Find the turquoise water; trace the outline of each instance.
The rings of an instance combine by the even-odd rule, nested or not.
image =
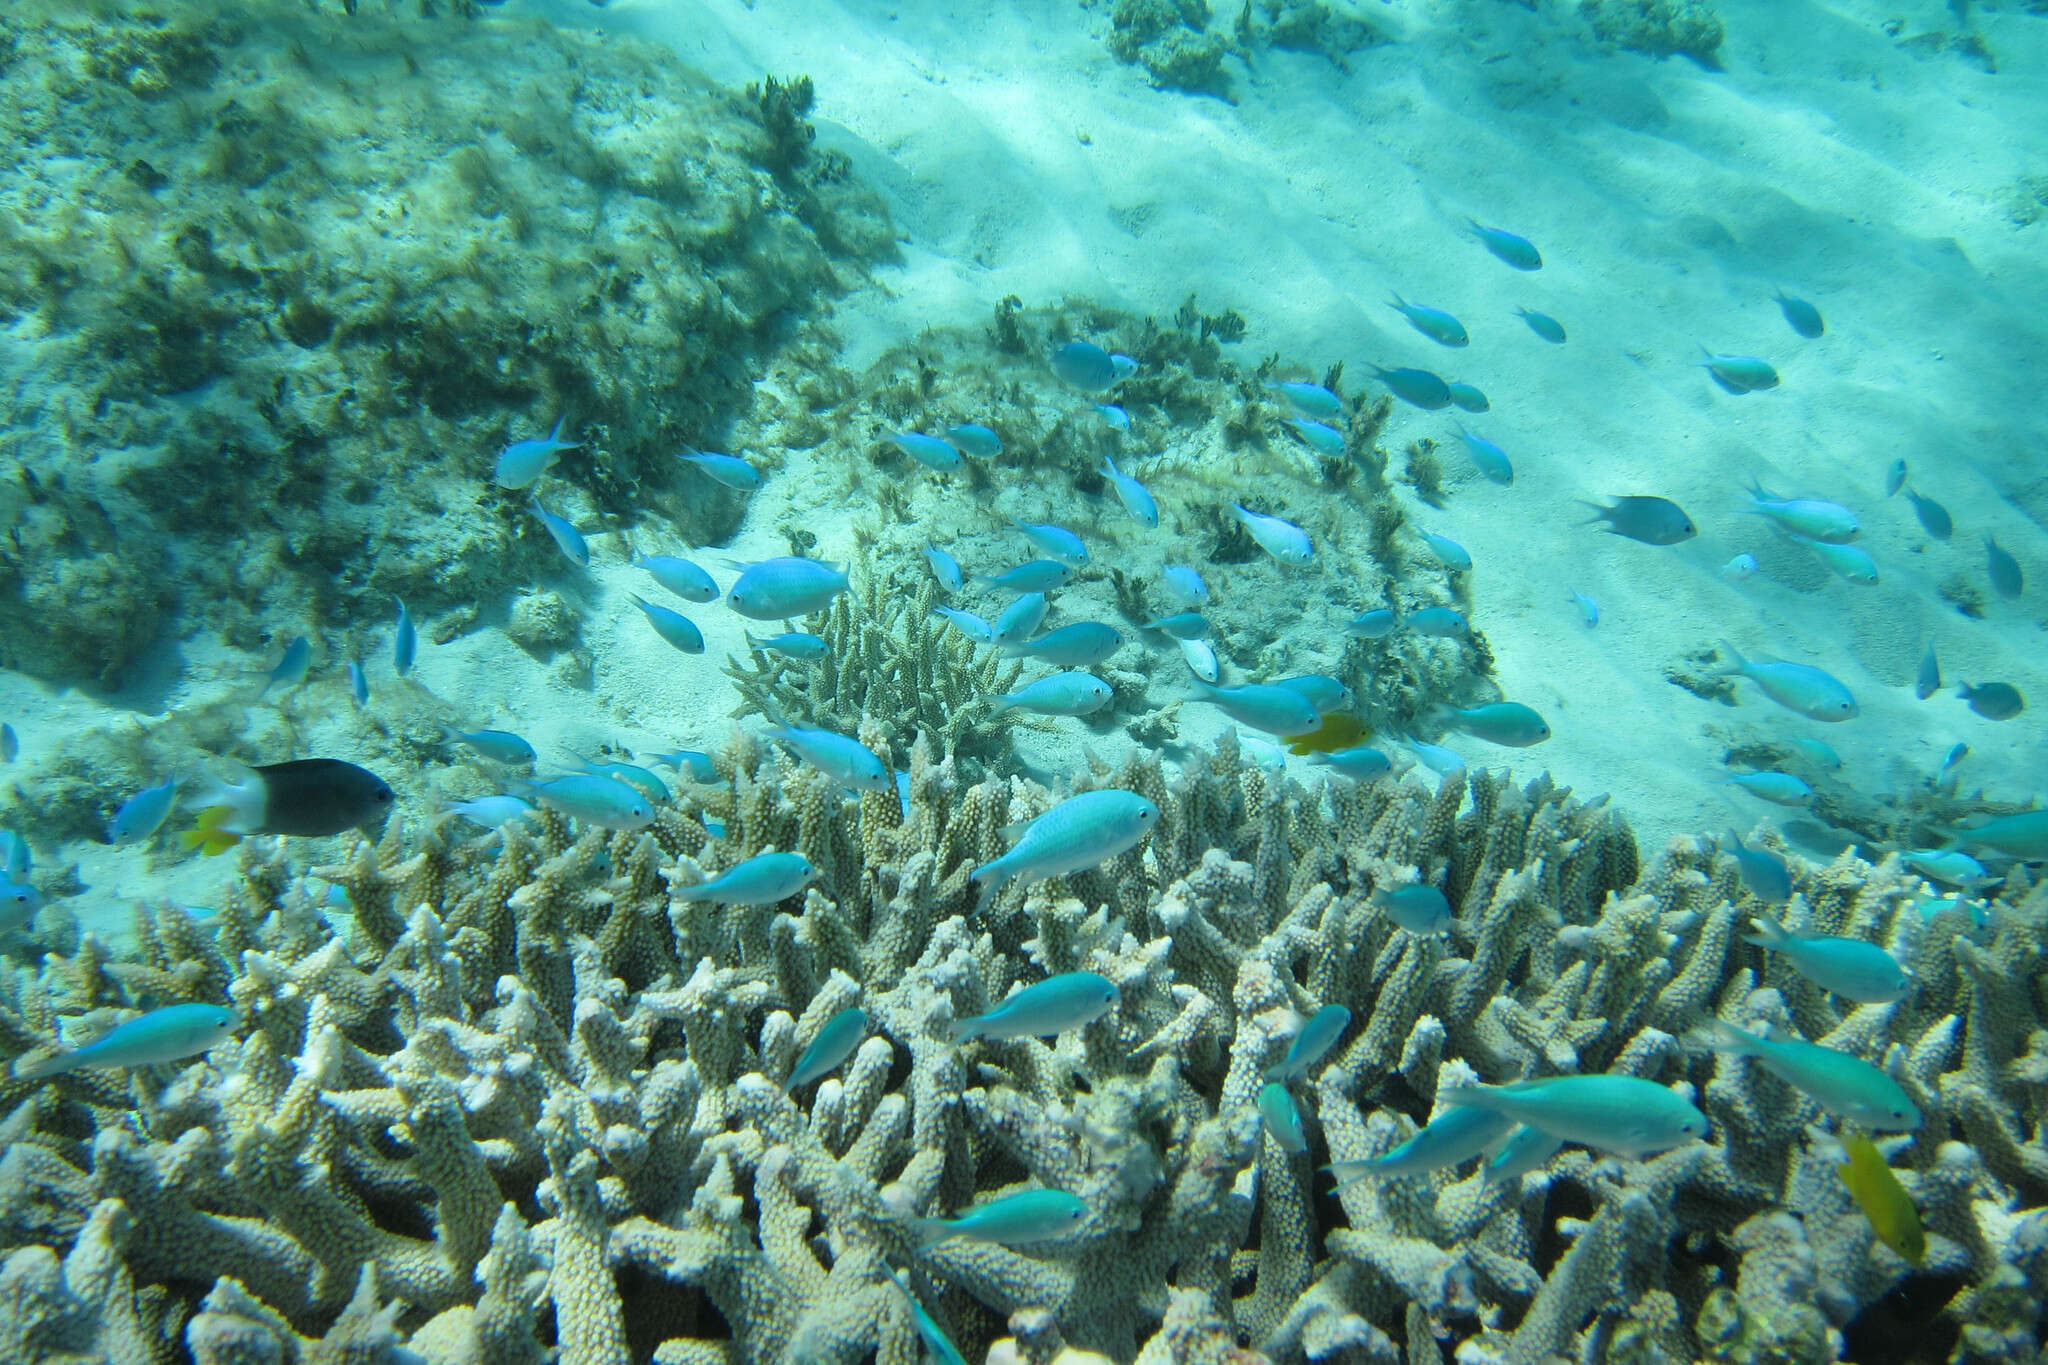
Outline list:
[[[39,1287],[0,1312],[6,1359],[258,1360],[350,1344],[383,1360],[1223,1359],[2031,1359],[2043,1304],[2041,789],[2043,417],[2048,20],[2035,5],[1289,0],[942,5],[255,0],[235,7],[34,0],[1,17],[0,446],[4,1026],[8,1274]],[[1082,1004],[1012,1038],[954,1027],[1049,977]],[[987,1240],[924,1241],[932,1218],[997,1228],[1035,1190],[1070,1224]],[[1282,1063],[1312,1018],[1337,1032],[1322,1056]],[[1470,1090],[1606,1074],[1621,1088]],[[1819,1078],[1769,1047],[1820,1044]]]

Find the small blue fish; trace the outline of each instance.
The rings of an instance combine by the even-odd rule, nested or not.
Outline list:
[[[1879,573],[1873,558],[1858,546],[1827,543],[1794,534],[1791,539],[1814,553],[1838,576],[1858,586],[1875,586],[1879,581]]]
[[[1326,424],[1305,418],[1291,417],[1284,421],[1308,446],[1321,456],[1330,459],[1339,459],[1344,456],[1346,448],[1345,436],[1342,432]]]
[[[1005,1245],[1028,1243],[1071,1235],[1087,1220],[1087,1205],[1078,1197],[1061,1190],[1034,1189],[996,1198],[951,1219],[917,1219],[913,1225],[921,1250],[953,1237]]]
[[[1486,226],[1468,218],[1469,228],[1490,253],[1515,269],[1527,272],[1541,269],[1543,264],[1540,252],[1528,239],[1504,229]]]
[[[1442,565],[1454,573],[1468,571],[1474,566],[1471,556],[1462,545],[1446,537],[1428,532],[1422,532],[1422,538]]]
[[[705,647],[701,631],[689,618],[670,608],[649,602],[635,594],[628,593],[629,598],[642,613],[656,633],[674,648],[689,654],[701,654]]]
[[[394,629],[393,661],[396,674],[401,677],[407,674],[415,662],[417,651],[417,631],[403,600],[395,599],[398,611]]]
[[[1512,1118],[1478,1107],[1453,1107],[1382,1156],[1365,1160],[1333,1163],[1325,1169],[1337,1176],[1339,1187],[1366,1177],[1389,1179],[1452,1167],[1476,1156],[1518,1126]]]
[[[1039,679],[1015,692],[996,696],[991,715],[999,715],[1013,709],[1048,715],[1076,717],[1090,715],[1108,705],[1113,699],[1113,691],[1108,683],[1090,673],[1068,670]]]
[[[781,742],[840,786],[857,790],[885,793],[893,791],[894,785],[888,766],[879,755],[855,739],[826,730],[787,726],[764,731],[766,736]]]
[[[1771,903],[1782,903],[1791,896],[1792,878],[1789,865],[1783,857],[1770,850],[1746,846],[1735,831],[1729,830],[1726,836],[1742,882],[1753,896]]]
[[[1748,492],[1750,504],[1746,510],[1773,520],[1792,534],[1835,545],[1847,544],[1858,537],[1861,524],[1850,509],[1829,500],[1810,498],[1784,498],[1770,492],[1753,479]]]
[[[1896,458],[1887,469],[1885,485],[1885,497],[1895,496],[1905,485],[1908,475],[1907,460],[1902,456]]]
[[[1029,523],[1013,520],[1012,525],[1022,532],[1025,536],[1042,555],[1074,569],[1078,569],[1089,562],[1089,552],[1080,537],[1065,528],[1049,523]]]
[[[959,468],[963,457],[955,446],[943,438],[912,432],[890,432],[883,437],[884,443],[893,445],[922,466],[940,472],[950,472]]]
[[[532,503],[532,508],[541,520],[563,555],[578,567],[587,568],[590,562],[590,551],[586,540],[571,522],[550,512],[541,505],[536,497]]]
[[[447,814],[461,817],[486,828],[497,829],[514,820],[532,815],[535,809],[530,803],[511,795],[493,795],[452,803],[444,808]]]
[[[18,883],[26,883],[32,869],[32,858],[31,851],[25,840],[16,832],[11,830],[0,830],[0,875],[4,875],[7,880]]]
[[[1757,932],[1742,939],[1781,955],[1798,973],[1833,994],[1861,1004],[1889,1004],[1902,998],[1910,987],[1910,978],[1888,951],[1878,944],[1842,936],[1796,935],[1774,921],[1760,918],[1750,920]]]
[[[311,641],[300,635],[288,643],[278,664],[269,671],[264,684],[257,694],[259,700],[274,687],[293,688],[304,682],[309,672],[312,652]]]
[[[889,1279],[903,1295],[911,1311],[913,1323],[929,1354],[941,1365],[967,1365],[965,1358],[937,1322],[917,1299],[908,1286],[891,1268],[883,1267]]]
[[[1585,625],[1589,628],[1597,627],[1600,619],[1600,612],[1597,602],[1583,591],[1573,590],[1570,595],[1570,600],[1578,607]]]
[[[1399,624],[1395,611],[1385,608],[1364,611],[1345,626],[1347,633],[1365,639],[1381,639],[1392,633]]]
[[[1447,933],[1455,925],[1455,916],[1446,898],[1440,890],[1427,884],[1415,883],[1375,890],[1371,902],[1382,909],[1396,925],[1407,932],[1419,935]]]
[[[1481,1168],[1484,1184],[1492,1185],[1518,1179],[1523,1175],[1542,1168],[1564,1144],[1562,1140],[1538,1129],[1524,1125],[1516,1127],[1508,1139]]]
[[[1610,533],[1654,546],[1667,546],[1687,540],[1697,534],[1697,528],[1681,507],[1667,499],[1646,495],[1617,496],[1607,506],[1580,500],[1595,513],[1589,520],[1603,522]]]
[[[1986,868],[1977,860],[1957,850],[1910,850],[1901,852],[1901,860],[1931,880],[1968,888],[1990,879]]]
[[[767,852],[742,861],[715,878],[695,885],[670,888],[670,900],[692,903],[703,902],[745,906],[773,905],[793,896],[819,878],[818,870],[800,853]]]
[[[1723,785],[1737,785],[1753,795],[1776,804],[1788,806],[1805,806],[1812,802],[1814,795],[1813,787],[1795,775],[1774,771],[1739,774],[1724,780]]]
[[[1964,700],[1975,713],[1989,720],[2000,721],[2011,719],[2025,710],[2025,699],[2018,689],[2007,683],[1993,682],[1975,685],[1960,684],[1955,694]]]
[[[16,1080],[41,1079],[88,1067],[135,1067],[177,1061],[206,1051],[231,1037],[237,1022],[235,1011],[217,1005],[191,1003],[165,1006],[124,1022],[94,1042],[74,1050],[61,1051],[26,1066],[17,1066],[13,1074]]]
[[[992,626],[992,642],[998,646],[1011,647],[1021,645],[1035,634],[1050,608],[1047,599],[1042,591],[1023,594],[999,615]]]
[[[1941,503],[1920,494],[1917,490],[1907,488],[1906,494],[1923,529],[1936,540],[1947,541],[1953,536],[1954,524],[1951,515]]]
[[[1390,303],[1417,331],[1446,347],[1461,348],[1469,345],[1469,336],[1465,327],[1456,317],[1441,309],[1425,305],[1409,304],[1396,293]]]
[[[1106,424],[1118,432],[1129,432],[1131,425],[1131,420],[1128,413],[1122,407],[1111,404],[1096,405],[1096,410]]]
[[[581,765],[584,771],[612,778],[632,786],[654,801],[665,804],[671,800],[671,794],[667,786],[651,771],[625,762],[582,760]]]
[[[1003,653],[1011,657],[1030,657],[1061,668],[1091,668],[1113,655],[1122,644],[1122,634],[1106,624],[1090,620],[1068,624],[1026,643],[1004,646]]]
[[[752,649],[775,653],[797,661],[814,662],[830,654],[830,644],[818,635],[806,632],[789,632],[758,639],[747,632],[744,637]]]
[[[1213,632],[1210,623],[1202,613],[1195,611],[1185,611],[1167,617],[1157,618],[1143,623],[1142,629],[1158,630],[1178,640],[1206,639]]]
[[[1467,767],[1465,759],[1449,748],[1409,738],[1407,744],[1422,764],[1440,776],[1445,777],[1463,773]]]
[[[1825,332],[1825,323],[1818,309],[1811,303],[1803,299],[1787,295],[1778,289],[1775,296],[1785,321],[1799,335],[1810,340],[1820,337]]]
[[[1286,1083],[1303,1076],[1337,1045],[1352,1021],[1352,1012],[1342,1005],[1330,1004],[1321,1007],[1301,1026],[1282,1061],[1266,1071],[1265,1077],[1269,1082]]]
[[[560,417],[547,437],[514,442],[505,447],[498,458],[495,471],[495,480],[499,486],[509,489],[525,489],[551,466],[560,452],[578,448],[578,443],[562,442],[560,438],[567,414]]]
[[[1355,746],[1349,748],[1311,755],[1310,762],[1330,767],[1342,775],[1357,781],[1374,781],[1389,776],[1393,769],[1392,761],[1383,751],[1367,746]]]
[[[1004,855],[974,868],[970,880],[982,888],[984,902],[1013,879],[1037,880],[1092,868],[1132,848],[1150,834],[1160,819],[1159,807],[1136,793],[1113,788],[1082,793],[1066,799],[1035,819],[1004,831],[1016,831],[1016,841]]]
[[[1308,1144],[1299,1109],[1293,1097],[1284,1085],[1275,1082],[1264,1085],[1254,1101],[1267,1132],[1282,1151],[1290,1155],[1300,1155],[1307,1152]]]
[[[1375,365],[1368,365],[1378,379],[1397,397],[1423,410],[1434,411],[1450,406],[1453,400],[1449,386],[1443,378],[1431,372],[1413,368],[1388,369]]]
[[[935,580],[948,592],[957,592],[963,589],[965,581],[963,570],[955,558],[947,552],[927,544],[923,553]]]
[[[1111,458],[1105,455],[1101,473],[1109,480],[1125,510],[1135,519],[1148,528],[1156,528],[1159,523],[1159,509],[1156,501],[1147,489],[1134,477],[1121,473]]]
[[[1714,1049],[1750,1058],[1815,1101],[1827,1112],[1879,1131],[1912,1131],[1921,1125],[1922,1115],[1899,1085],[1882,1070],[1850,1054],[1779,1034],[1770,1027],[1762,1037],[1717,1019],[1713,1021]]]
[[[943,617],[956,629],[974,643],[984,645],[994,645],[995,630],[992,624],[975,613],[963,609],[935,606],[932,610]]]
[[[345,665],[345,671],[352,699],[358,707],[365,706],[369,699],[369,690],[365,673],[359,663],[350,659]]]
[[[44,897],[38,888],[24,881],[0,878],[0,933],[12,932],[27,927],[33,919],[34,914],[44,903]]]
[[[1214,648],[1205,640],[1176,640],[1184,661],[1195,676],[1207,683],[1216,683],[1220,677],[1220,664]]]
[[[1301,565],[1311,562],[1314,553],[1310,536],[1300,526],[1275,516],[1253,512],[1237,504],[1232,504],[1233,512],[1253,540],[1274,559],[1282,564]]]
[[[1118,369],[1109,352],[1091,342],[1075,340],[1063,344],[1053,350],[1050,358],[1051,368],[1063,382],[1086,391],[1095,392],[1110,388],[1119,378]]]
[[[1448,381],[1445,386],[1452,404],[1465,412],[1480,413],[1490,411],[1490,402],[1486,394],[1475,386],[1461,381]]]
[[[2016,559],[1991,536],[1986,535],[1983,542],[1987,558],[1987,572],[1995,591],[2003,598],[2014,599],[2022,595],[2024,588],[2024,575]]]
[[[1719,573],[1723,579],[1732,582],[1739,582],[1747,579],[1757,571],[1759,564],[1755,554],[1743,553],[1735,556],[1723,565]]]
[[[982,580],[987,585],[996,589],[1022,593],[1044,593],[1063,586],[1073,578],[1074,570],[1067,564],[1054,560],[1041,559],[1028,562],[999,575],[988,577]]]
[[[1712,353],[1701,346],[1705,359],[1698,365],[1708,369],[1715,383],[1729,394],[1740,395],[1773,389],[1781,383],[1778,373],[1768,362],[1753,356]]]
[[[686,445],[677,458],[699,470],[714,481],[726,487],[743,492],[751,492],[758,488],[763,480],[761,474],[747,460],[727,454],[701,452]]]
[[[1267,383],[1269,390],[1278,393],[1296,412],[1311,418],[1330,420],[1341,418],[1343,410],[1341,398],[1328,388],[1314,383],[1295,381],[1276,381]]]
[[[1749,660],[1724,641],[1719,647],[1733,662],[1719,672],[1719,676],[1741,676],[1754,682],[1771,700],[1810,719],[1833,723],[1852,719],[1860,713],[1858,705],[1846,686],[1825,671],[1811,666],[1771,659]]]
[[[1514,480],[1513,466],[1505,451],[1497,444],[1466,429],[1460,424],[1457,429],[1474,465],[1488,480],[1503,486],[1512,485]]]
[[[1351,689],[1337,678],[1320,674],[1305,674],[1277,680],[1273,685],[1296,693],[1308,699],[1319,715],[1327,715],[1350,707],[1355,699]]]
[[[1825,771],[1835,771],[1841,767],[1842,761],[1836,750],[1826,742],[1808,737],[1794,737],[1788,741],[1805,759],[1816,767]]]
[[[1439,1093],[1441,1104],[1484,1108],[1564,1140],[1612,1152],[1632,1159],[1706,1137],[1709,1127],[1706,1116],[1679,1094],[1650,1080],[1621,1075],[1595,1074],[1550,1077],[1500,1086],[1450,1086]]]
[[[1114,1007],[1121,995],[1116,984],[1104,976],[1090,972],[1070,972],[1054,976],[1016,992],[986,1014],[953,1022],[948,1029],[949,1040],[958,1043],[980,1038],[1006,1039],[1052,1036],[1088,1025]]]
[[[1549,740],[1552,732],[1546,721],[1533,709],[1521,703],[1501,701],[1466,708],[1444,707],[1438,713],[1444,723],[1463,732],[1496,744],[1513,747],[1527,747]]]
[[[837,596],[849,590],[847,572],[824,562],[796,556],[783,556],[746,566],[726,597],[733,610],[749,619],[769,621],[805,616],[826,609]]]
[[[634,565],[646,571],[664,588],[687,601],[702,604],[718,600],[719,589],[709,573],[691,561],[680,557],[638,555],[633,561]]]
[[[1407,625],[1417,634],[1438,638],[1461,638],[1469,633],[1469,624],[1463,614],[1454,608],[1435,606],[1412,612],[1407,618]]]
[[[1198,682],[1194,685],[1200,699],[1213,705],[1237,722],[1250,728],[1286,738],[1305,735],[1320,729],[1323,723],[1320,713],[1308,698],[1293,690],[1270,684],[1254,684],[1224,688]]]
[[[714,784],[722,781],[714,761],[709,754],[699,751],[680,749],[669,753],[651,753],[644,756],[669,765],[690,781],[702,784]]]
[[[125,846],[145,842],[161,827],[176,805],[177,780],[171,779],[137,793],[124,803],[110,820],[106,841],[113,846]]]
[[[1209,591],[1199,572],[1190,567],[1182,565],[1171,565],[1162,571],[1162,582],[1167,593],[1177,605],[1198,606],[1209,599]]]
[[[793,1090],[823,1076],[839,1067],[859,1046],[869,1027],[869,1020],[864,1010],[856,1006],[840,1010],[827,1020],[796,1061],[784,1085],[785,1091]]]
[[[644,828],[655,819],[652,805],[643,793],[631,785],[613,778],[590,773],[573,773],[542,783],[515,783],[519,794],[558,813],[601,828],[630,831]]]
[[[1000,455],[1003,449],[1003,443],[998,433],[982,424],[964,423],[947,428],[945,434],[946,440],[964,454],[975,456],[979,458],[994,458]]]
[[[1534,333],[1547,342],[1553,344],[1564,344],[1567,340],[1567,335],[1564,327],[1558,320],[1544,313],[1518,307],[1516,311]]]
[[[490,761],[507,764],[527,764],[536,761],[537,755],[531,744],[519,735],[502,730],[486,729],[473,732],[462,732],[443,725],[442,733],[445,740],[459,742]]]

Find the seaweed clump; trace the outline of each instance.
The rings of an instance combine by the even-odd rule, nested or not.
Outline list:
[[[1230,99],[1230,84],[1222,62],[1233,49],[1225,36],[1208,31],[1211,13],[1207,0],[1117,0],[1112,16],[1108,48],[1122,62],[1143,66],[1155,86]]]
[[[1721,70],[1717,52],[1726,34],[1720,16],[1703,0],[1581,0],[1580,11],[1590,22],[1598,38],[1626,49],[1659,58],[1682,54],[1711,70]]]

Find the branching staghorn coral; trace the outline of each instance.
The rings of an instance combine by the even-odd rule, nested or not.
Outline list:
[[[967,875],[1055,795],[1013,778],[967,784],[927,739],[912,746],[908,811],[887,793],[857,798],[745,735],[726,754],[730,785],[705,792],[725,839],[673,808],[640,833],[584,832],[552,814],[472,845],[394,827],[317,876],[344,887],[354,915],[336,924],[279,841],[250,840],[212,927],[171,906],[140,909],[132,948],[57,929],[62,951],[0,979],[0,1042],[27,1053],[70,1021],[172,998],[227,1000],[243,1019],[235,1039],[181,1066],[0,1083],[0,1233],[9,1283],[0,1340],[117,1359],[308,1359],[475,1361],[914,1361],[918,1346],[890,1265],[971,1358],[1004,1336],[1133,1360],[1392,1360],[1454,1340],[1461,1360],[1827,1359],[1911,1269],[1879,1244],[1831,1170],[1813,1104],[1743,1059],[1709,1053],[1687,1037],[1705,1019],[1772,1023],[1890,1065],[1927,1122],[1887,1147],[1929,1230],[1926,1276],[1963,1286],[1946,1322],[1981,1360],[2041,1312],[2041,1169],[2043,896],[2018,876],[1983,926],[1951,910],[1926,920],[1895,863],[1803,867],[1785,923],[1889,943],[1920,984],[1897,1005],[1845,1007],[1739,936],[1757,906],[1713,847],[1677,839],[1645,869],[1622,816],[1549,785],[1476,772],[1435,792],[1396,783],[1302,788],[1223,749],[1173,778],[1152,759],[1093,769],[1078,784],[1139,791],[1163,812],[1150,840],[1088,872],[1009,887],[981,906]],[[1495,1183],[1456,1171],[1348,1184],[1332,1199],[1313,1164],[1383,1154],[1431,1116],[1449,1084],[1604,1070],[1689,1086],[1714,1123],[1710,1139],[1632,1163],[1569,1147],[1530,1175]],[[947,1026],[1048,973],[1102,971],[1122,992],[1107,1017],[1052,1040],[948,1042]],[[1090,1213],[1072,1237],[1015,1248],[953,1239],[921,1249],[912,1221],[1036,1184],[1079,1194]],[[1342,1045],[1296,1086],[1312,1154],[1290,1157],[1263,1128],[1252,1099],[1304,1016],[1326,1002],[1354,1013]],[[707,906],[674,893],[767,849],[803,852],[821,878],[780,907]],[[857,1003],[871,1031],[837,1074],[789,1095],[781,1080],[827,1018]],[[1442,888],[1459,917],[1448,937],[1403,932],[1372,903],[1373,890],[1419,878]]]

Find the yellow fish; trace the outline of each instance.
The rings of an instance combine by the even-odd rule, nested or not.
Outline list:
[[[1290,752],[1297,755],[1319,752],[1334,752],[1358,745],[1370,736],[1370,730],[1355,716],[1340,712],[1327,715],[1318,729],[1286,740]]]
[[[1916,1268],[1924,1261],[1926,1243],[1922,1225],[1911,1199],[1870,1139],[1860,1135],[1847,1135],[1841,1141],[1848,1160],[1835,1168],[1882,1242]]]
[[[198,849],[206,856],[217,856],[241,841],[242,834],[221,827],[234,814],[229,806],[213,806],[202,810],[193,829],[181,832],[177,837],[181,846],[187,849]]]

